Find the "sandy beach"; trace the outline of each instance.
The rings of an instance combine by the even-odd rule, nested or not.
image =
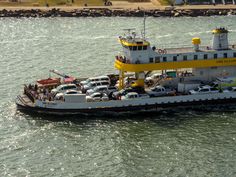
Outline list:
[[[202,9],[236,9],[236,5],[229,4],[225,5],[189,5],[169,6],[162,6],[159,2],[158,0],[151,0],[150,2],[136,3],[131,3],[127,1],[112,1],[112,6],[74,6],[76,5],[70,6],[52,6],[48,7],[38,6],[23,6],[19,4],[20,5],[8,6],[1,6],[0,4],[0,10],[6,9],[7,10],[23,10],[38,9],[47,11],[55,8],[58,9],[65,11],[70,11],[76,9],[97,9],[104,8],[113,10],[115,9],[120,10],[118,9],[129,10],[133,10],[137,9],[144,10],[158,10],[156,9],[163,10],[167,10],[174,9],[183,10]]]
[[[111,6],[58,6],[52,6],[48,7],[40,6],[23,6],[19,5],[15,6],[0,6],[0,17],[98,17],[105,16],[109,17],[113,16],[134,17],[143,17],[144,13],[148,16],[159,17],[175,17],[188,16],[192,17],[203,16],[229,15],[236,15],[236,5],[193,5],[171,6],[161,6],[157,0],[152,0],[151,2],[139,3],[130,3],[126,1],[112,1],[113,5]]]

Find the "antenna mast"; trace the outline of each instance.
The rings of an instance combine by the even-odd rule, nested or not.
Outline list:
[[[145,39],[146,33],[145,35],[146,31],[146,16],[144,11],[144,15],[143,28],[143,37],[145,41]]]

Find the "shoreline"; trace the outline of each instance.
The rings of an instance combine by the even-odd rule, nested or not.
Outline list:
[[[144,15],[152,17],[184,17],[182,16],[188,17],[209,16],[236,15],[236,6],[229,5],[231,6],[211,6],[211,8],[208,6],[178,6],[172,7],[168,6],[164,6],[160,8],[150,9],[139,8],[137,9],[132,9],[109,7],[100,6],[80,7],[62,7],[58,6],[52,7],[0,7],[0,17],[14,17],[18,18],[25,17],[31,17],[35,18],[46,17],[143,17]]]

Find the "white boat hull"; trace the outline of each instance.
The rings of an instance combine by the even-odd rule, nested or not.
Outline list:
[[[92,113],[111,112],[132,112],[137,113],[135,112],[150,110],[155,111],[159,111],[165,109],[172,109],[182,107],[192,107],[190,108],[199,107],[207,107],[213,105],[220,104],[224,105],[229,104],[236,103],[236,92],[229,92],[225,93],[216,93],[200,95],[190,95],[172,96],[158,97],[141,99],[123,100],[115,100],[100,102],[89,102],[77,103],[55,102],[41,101],[37,100],[34,105],[25,104],[19,99],[17,99],[16,103],[18,106],[18,108],[32,112],[42,113],[49,114],[58,114],[62,115],[71,114],[77,114],[84,113],[88,114]]]

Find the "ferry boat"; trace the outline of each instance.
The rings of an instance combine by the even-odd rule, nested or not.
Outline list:
[[[192,39],[192,46],[179,48],[170,48],[162,49],[151,45],[145,37],[145,35],[139,37],[132,30],[128,30],[124,36],[119,36],[118,40],[122,47],[122,54],[115,57],[114,67],[119,71],[119,75],[113,75],[90,78],[83,80],[68,76],[63,79],[53,78],[39,81],[32,85],[25,85],[23,93],[16,97],[16,103],[19,110],[39,113],[64,115],[71,114],[83,114],[115,112],[122,112],[157,111],[182,107],[213,106],[217,104],[224,105],[236,102],[236,45],[229,45],[228,40],[228,30],[224,28],[217,28],[212,31],[213,38],[212,45],[206,46],[201,46],[201,39],[196,37]],[[64,83],[65,78],[69,78],[70,83]],[[117,90],[108,90],[112,87]],[[90,85],[92,89],[88,91]]]

